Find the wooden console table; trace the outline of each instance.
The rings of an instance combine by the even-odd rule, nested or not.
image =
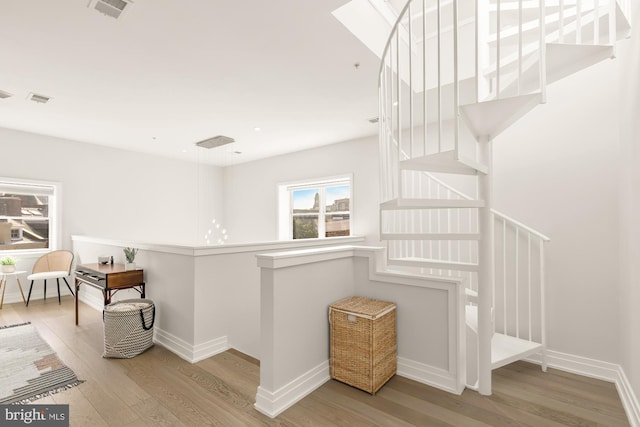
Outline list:
[[[85,284],[103,291],[104,305],[110,304],[112,295],[119,290],[126,289],[134,289],[141,294],[141,298],[145,298],[145,285],[142,269],[130,270],[125,270],[124,264],[84,264],[76,266],[75,275],[75,324],[78,325],[78,292],[81,284]]]

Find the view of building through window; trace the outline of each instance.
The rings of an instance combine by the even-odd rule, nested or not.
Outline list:
[[[291,200],[292,235],[293,239],[345,236],[350,236],[350,206],[351,192],[349,183],[341,182],[322,185],[312,188],[291,189]]]
[[[53,196],[53,187],[48,188],[0,182],[0,250],[13,250],[49,248],[50,240],[50,202]]]

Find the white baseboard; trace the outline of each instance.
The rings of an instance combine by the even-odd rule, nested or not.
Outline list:
[[[81,287],[78,300],[82,302],[94,309],[102,312],[104,308],[104,301],[102,295],[99,291],[91,292],[86,292],[86,290]]]
[[[259,386],[256,397],[255,409],[269,417],[274,418],[300,400],[315,390],[330,379],[329,362],[325,361],[274,392],[269,391]]]
[[[258,411],[272,418],[275,417],[312,392],[330,379],[329,363],[327,360],[273,393],[259,386],[256,396],[256,402],[254,406]],[[459,386],[456,376],[444,370],[411,360],[399,357],[397,374],[424,384],[456,394],[460,394],[464,388]]]
[[[154,342],[162,346],[190,363],[194,363],[229,349],[228,344],[227,337],[225,336],[194,346],[183,340],[155,326],[154,331]]]
[[[620,396],[623,406],[625,409],[629,422],[632,427],[640,427],[640,405],[628,379],[621,366],[619,368],[619,372],[618,381],[616,381],[616,387]]]
[[[404,358],[398,357],[397,375],[455,394],[461,394],[464,388],[460,386],[457,377],[445,370]]]
[[[615,383],[618,377],[619,365],[579,356],[550,350],[547,350],[547,366],[580,375]],[[542,354],[535,354],[524,360],[541,365],[542,361]]]
[[[171,334],[155,326],[154,329],[154,342],[162,346],[190,363],[195,363],[229,349],[227,337],[225,336],[214,339],[201,344],[193,345],[172,334]],[[101,292],[84,292],[82,289],[78,300],[99,311],[103,311],[104,305]]]
[[[615,383],[617,390],[631,426],[634,427],[640,427],[640,406],[636,396],[621,366],[616,364],[559,352],[555,351],[547,350],[547,366],[553,368],[581,375],[598,379],[609,382]],[[542,355],[535,355],[525,360],[538,364],[542,363]]]
[[[223,352],[229,349],[228,340],[226,336],[223,336],[205,343],[196,345],[193,348],[193,355],[192,364],[215,355]]]

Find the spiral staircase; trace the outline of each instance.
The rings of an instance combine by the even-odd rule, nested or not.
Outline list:
[[[381,177],[380,236],[386,242],[388,268],[407,270],[420,275],[460,277],[466,287],[466,386],[484,394],[491,394],[491,370],[538,353],[546,371],[544,247],[549,238],[493,209],[492,178],[492,140],[545,100],[547,85],[603,60],[615,57],[615,42],[629,35],[630,1],[620,0],[410,0],[403,6],[394,1],[369,0],[387,20],[391,30],[387,43],[380,53],[379,106]]]

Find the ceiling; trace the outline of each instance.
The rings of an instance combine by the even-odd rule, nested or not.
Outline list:
[[[375,134],[378,127],[367,120],[377,116],[377,86],[378,58],[330,13],[348,0],[135,0],[117,20],[88,7],[89,0],[23,0],[0,2],[0,89],[14,96],[0,100],[0,127],[20,130],[84,142],[224,166]],[[221,134],[236,139],[232,144],[208,150],[195,146],[195,142]],[[45,105],[28,100],[29,92],[53,98]]]

